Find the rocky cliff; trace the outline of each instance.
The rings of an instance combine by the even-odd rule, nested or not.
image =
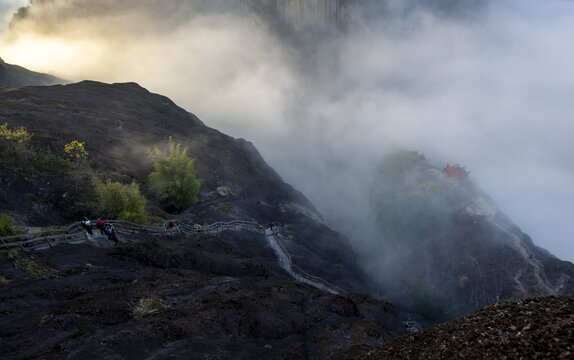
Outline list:
[[[291,0],[287,1],[273,0],[242,0],[241,4],[244,11],[261,15],[267,20],[273,23],[280,23],[294,31],[311,30],[316,31],[322,29],[333,28],[354,18],[368,19],[373,17],[378,18],[390,16],[403,16],[413,11],[423,10],[450,17],[462,17],[466,19],[483,14],[488,7],[488,0],[441,0],[425,1],[413,0],[400,2],[373,0]]]
[[[443,169],[431,166],[422,155],[410,152],[401,152],[386,156],[379,169],[373,205],[376,213],[379,239],[384,259],[380,261],[380,283],[386,288],[388,296],[435,319],[450,319],[462,316],[485,305],[509,299],[539,295],[574,294],[574,264],[561,260],[535,245],[527,235],[496,207],[494,202],[471,181],[465,169],[457,165],[449,165]]]

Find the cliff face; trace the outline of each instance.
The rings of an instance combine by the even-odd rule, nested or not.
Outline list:
[[[294,0],[290,1],[283,1],[277,3],[278,14],[280,18],[296,27],[309,26],[325,26],[336,23],[342,15],[343,7],[343,0]]]
[[[266,20],[275,23],[279,23],[288,28],[295,31],[325,29],[332,28],[354,17],[358,17],[362,19],[383,19],[387,17],[401,17],[413,11],[421,10],[428,11],[443,16],[468,19],[484,14],[488,6],[488,0],[433,0],[429,1],[413,0],[397,2],[386,0],[254,0],[242,0],[241,4],[243,9],[249,12],[261,15]]]
[[[429,165],[424,157],[415,153],[403,152],[386,157],[379,170],[374,207],[377,214],[377,222],[380,244],[386,254],[380,264],[379,280],[382,286],[386,287],[388,296],[437,320],[459,317],[488,304],[509,299],[539,295],[574,294],[574,264],[562,260],[535,246],[530,238],[496,207],[494,202],[468,179],[466,171],[458,166],[449,166],[443,170]]]
[[[241,7],[244,13],[251,14],[258,16],[273,27],[281,31],[285,31],[324,30],[335,26],[342,18],[344,14],[345,0],[293,0],[287,1],[265,0],[241,0]]]

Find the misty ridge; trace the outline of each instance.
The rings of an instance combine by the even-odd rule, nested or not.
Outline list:
[[[401,149],[418,150],[441,167],[448,162],[460,162],[514,220],[553,252],[564,248],[572,233],[565,224],[566,214],[572,212],[572,169],[568,163],[571,104],[565,96],[572,88],[567,65],[573,55],[563,45],[568,38],[568,25],[572,19],[571,3],[556,1],[548,2],[543,10],[535,1],[522,2],[521,13],[513,10],[517,2],[455,1],[294,0],[290,1],[131,1],[96,3],[89,1],[44,1],[19,10],[12,20],[4,52],[16,60],[34,41],[47,40],[47,61],[41,69],[71,80],[89,78],[107,82],[134,81],[149,89],[165,94],[212,126],[227,133],[252,140],[270,164],[317,206],[328,224],[348,235],[358,248],[376,237],[370,224],[374,216],[369,206],[376,170],[384,154]],[[538,26],[552,18],[552,27]]]

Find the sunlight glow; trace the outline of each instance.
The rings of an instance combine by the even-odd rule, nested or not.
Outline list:
[[[86,77],[86,70],[88,70],[102,58],[105,50],[103,46],[92,40],[76,40],[72,41],[46,37],[26,36],[20,38],[16,41],[0,43],[0,48],[3,50],[1,55],[5,62],[18,65],[34,71],[49,73],[56,76],[71,80]]]

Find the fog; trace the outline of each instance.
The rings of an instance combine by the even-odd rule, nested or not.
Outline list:
[[[574,215],[574,162],[570,136],[574,135],[574,46],[574,1],[499,0],[484,7],[448,7],[449,1],[435,1],[436,8],[421,1],[361,1],[364,6],[378,6],[363,12],[355,11],[339,26],[315,24],[300,18],[293,28],[250,13],[238,1],[130,0],[119,1],[57,0],[38,0],[14,18],[7,32],[7,14],[15,12],[24,1],[12,0],[0,5],[0,17],[4,19],[0,55],[5,61],[73,80],[91,79],[108,82],[135,81],[152,91],[166,95],[183,107],[199,116],[207,125],[253,142],[271,166],[288,182],[304,193],[322,212],[327,223],[347,233],[357,247],[365,240],[355,237],[352,230],[366,216],[370,185],[368,180],[384,153],[398,149],[418,150],[439,166],[456,161],[467,167],[473,180],[493,197],[501,209],[540,246],[563,259],[574,261],[573,231],[570,226]]]

